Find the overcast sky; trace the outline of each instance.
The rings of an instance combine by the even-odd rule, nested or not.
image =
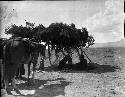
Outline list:
[[[91,35],[93,35],[96,43],[101,43],[117,41],[124,38],[124,16],[125,18],[124,11],[124,0],[84,0],[82,1],[7,1],[1,2],[0,0],[1,8],[0,13],[1,21],[0,19],[1,25],[0,24],[1,36],[4,37],[8,37],[8,36],[4,34],[4,28],[12,23],[18,25],[25,25],[25,19],[28,21],[35,23],[35,25],[42,24],[47,27],[49,25],[52,23],[57,22],[61,22],[69,24],[72,23],[76,24],[76,27],[80,28],[86,26]]]

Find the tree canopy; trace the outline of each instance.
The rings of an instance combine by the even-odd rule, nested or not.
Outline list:
[[[9,27],[5,29],[5,34],[10,34],[13,36],[11,37],[16,37],[29,38],[29,39],[36,38],[34,39],[40,42],[39,34],[41,30],[42,32],[42,30],[46,28],[41,24],[39,26],[31,27],[21,26],[23,25],[18,26],[14,24]]]
[[[20,37],[27,38],[31,39],[34,38],[38,41],[40,42],[41,41],[45,42],[51,45],[56,45],[56,46],[64,48],[71,47],[71,48],[83,46],[82,47],[90,46],[94,44],[94,40],[93,36],[89,35],[89,31],[88,33],[87,28],[77,29],[75,25],[74,23],[73,25],[73,23],[69,25],[67,24],[65,24],[61,22],[62,23],[52,23],[47,27],[45,27],[41,24],[38,26],[29,27],[23,26],[12,25],[6,29],[5,28],[5,33],[7,34],[11,34],[13,38],[14,37]]]

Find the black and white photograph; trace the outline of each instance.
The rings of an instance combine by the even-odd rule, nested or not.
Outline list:
[[[124,0],[47,0],[37,1],[30,0],[26,1],[22,0],[20,1],[0,1],[0,56],[1,90],[1,97],[125,97],[125,36],[124,29],[125,21],[124,4]]]

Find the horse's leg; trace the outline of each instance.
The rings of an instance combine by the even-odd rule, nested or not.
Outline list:
[[[44,71],[44,61],[45,57],[43,55],[42,62],[42,68]]]
[[[30,68],[31,62],[29,62],[28,65],[28,86],[30,82],[29,80],[30,72]]]
[[[33,66],[33,71],[32,80],[34,85],[35,83],[35,79],[34,78],[35,72],[35,68],[37,63],[37,59],[35,58],[34,57]]]
[[[16,92],[17,93],[21,95],[22,95],[18,88],[17,87],[15,83],[15,79],[13,77],[12,80],[12,86]]]
[[[4,67],[3,68],[3,75],[4,73],[3,77],[4,75],[3,79],[4,87],[7,93],[8,94],[12,94],[10,90],[9,83],[9,81],[12,82],[11,79],[11,78],[8,73],[8,71],[10,71],[8,68],[8,67],[4,66],[6,65],[9,65],[6,63],[4,63],[5,65],[3,65]]]
[[[40,71],[44,70],[44,61],[45,57],[43,56],[39,56],[41,57],[39,69]]]
[[[5,88],[8,94],[13,94],[10,92],[9,85],[9,80],[5,78]]]
[[[50,46],[48,44],[48,53],[49,57],[50,65],[52,65],[51,62],[51,57]]]
[[[19,71],[20,73],[19,67],[16,72],[16,76],[15,74],[16,78],[19,78]]]
[[[20,69],[19,78],[22,79],[22,75],[24,75],[25,74],[24,65],[23,63],[20,67]]]
[[[32,79],[34,85],[35,83],[34,75],[35,71],[35,65],[33,63],[33,72]]]

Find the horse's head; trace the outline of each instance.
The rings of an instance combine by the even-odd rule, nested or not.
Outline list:
[[[45,52],[46,46],[40,43],[39,43],[34,39],[30,39],[29,42],[32,49],[32,53],[33,52],[39,56],[39,54],[43,56],[45,56]]]

